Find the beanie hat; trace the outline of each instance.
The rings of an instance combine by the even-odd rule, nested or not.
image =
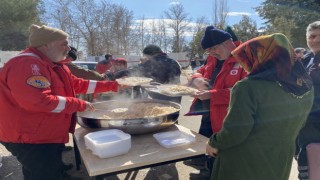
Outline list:
[[[222,30],[217,29],[212,26],[208,26],[205,31],[205,33],[201,41],[201,45],[203,49],[207,49],[208,48],[219,44],[229,39],[231,39],[231,35],[229,33]]]
[[[77,58],[77,49],[75,47],[69,46],[71,49],[68,53],[68,56],[72,58],[74,62]]]
[[[225,30],[227,32],[231,35],[233,41],[238,41],[238,39],[234,32],[230,26],[227,26]]]
[[[68,34],[65,32],[59,29],[48,27],[44,25],[40,26],[33,24],[32,24],[29,29],[30,33],[29,39],[29,43],[31,47],[37,47],[48,44],[55,41],[59,40],[63,40],[68,38]]]
[[[147,45],[143,50],[143,54],[147,55],[151,55],[152,56],[156,54],[163,53],[163,52],[160,47],[159,47],[155,45]]]
[[[106,54],[105,56],[105,60],[109,60],[110,56],[111,57],[113,56],[110,54]]]

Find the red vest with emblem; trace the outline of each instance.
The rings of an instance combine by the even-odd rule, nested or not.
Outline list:
[[[98,81],[100,82],[81,79],[73,76],[69,70],[65,65],[52,63],[46,56],[36,49],[29,47],[26,51],[8,61],[0,72],[0,141],[4,142],[37,144],[46,143],[67,143],[69,139],[68,132],[73,132],[75,127],[75,122],[72,118],[72,114],[78,111],[83,111],[87,108],[85,101],[75,98],[75,94],[80,94],[110,91],[117,91],[117,82]]]

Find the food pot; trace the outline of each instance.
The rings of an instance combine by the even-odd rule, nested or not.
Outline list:
[[[116,100],[104,101],[93,103],[97,111],[92,112],[86,111],[77,113],[77,121],[79,125],[91,131],[103,130],[108,129],[119,129],[130,134],[143,134],[157,131],[163,129],[172,125],[177,121],[179,114],[180,109],[181,111],[181,105],[177,103],[169,101],[150,99],[143,100],[117,101]],[[114,109],[124,109],[134,107],[138,103],[143,103],[143,105],[147,106],[151,103],[155,103],[173,107],[176,109],[175,111],[170,113],[154,117],[152,117],[118,118],[117,117],[112,119],[103,117],[103,113],[110,111]]]

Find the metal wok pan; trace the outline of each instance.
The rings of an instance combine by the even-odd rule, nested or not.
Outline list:
[[[180,109],[181,111],[181,105],[175,102],[160,100],[149,99],[145,100],[133,100],[124,102],[114,101],[116,100],[109,101],[105,101],[93,103],[97,111],[93,112],[86,111],[77,113],[77,121],[79,125],[91,131],[101,130],[108,129],[119,129],[130,134],[142,134],[147,133],[154,132],[172,125],[177,121],[179,114]],[[119,118],[111,119],[103,119],[101,112],[101,110],[105,111],[109,111],[116,108],[122,109],[123,108],[129,108],[135,104],[143,102],[147,107],[149,103],[158,103],[174,107],[178,110],[172,113],[156,117],[148,118],[140,117],[142,118],[126,119],[117,119]]]

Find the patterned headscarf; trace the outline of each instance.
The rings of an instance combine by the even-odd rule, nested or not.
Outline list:
[[[296,96],[300,96],[304,94],[309,91],[312,87],[312,83],[311,79],[304,68],[301,62],[295,61],[294,49],[290,43],[286,36],[280,33],[276,33],[270,35],[262,36],[254,38],[242,44],[233,51],[232,50],[232,55],[236,58],[246,71],[250,72],[249,77],[250,78],[269,80],[278,82],[284,90],[293,94]]]

